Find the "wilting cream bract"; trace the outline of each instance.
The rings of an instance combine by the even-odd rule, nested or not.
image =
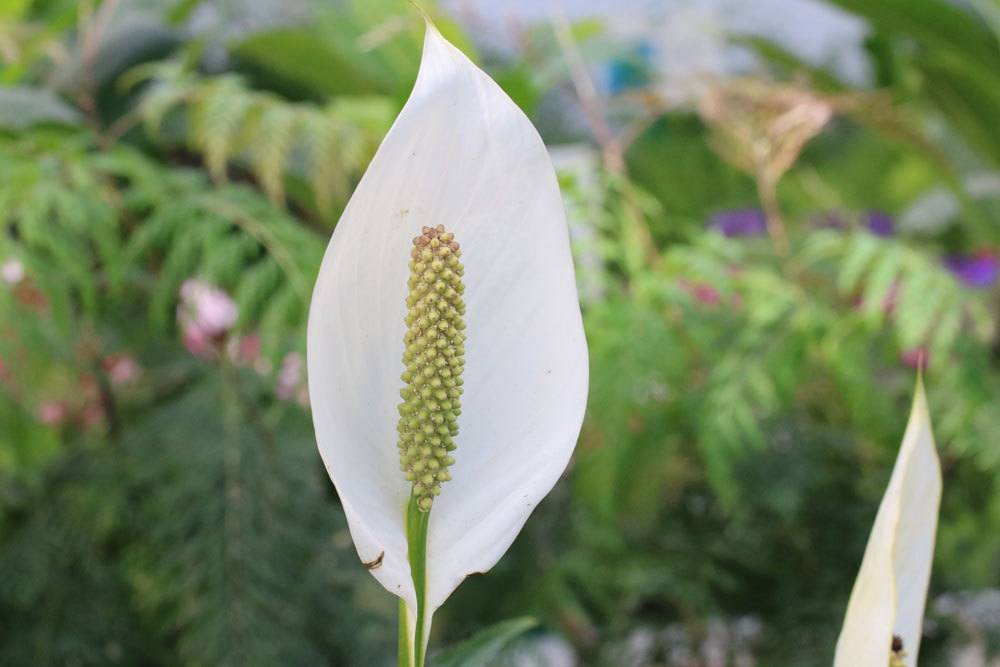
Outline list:
[[[843,627],[836,648],[835,667],[887,667],[893,634],[902,638],[907,667],[916,667],[927,591],[932,564],[942,484],[940,468],[922,381],[918,380],[909,421],[887,490],[879,508],[857,579],[850,598]]]
[[[412,615],[417,600],[408,561],[404,518],[411,488],[400,468],[397,432],[410,253],[423,226],[445,225],[461,244],[465,273],[466,331],[464,385],[451,477],[430,511],[427,547],[427,606],[434,611],[468,574],[489,570],[505,552],[538,502],[547,494],[567,464],[579,432],[586,401],[588,362],[565,218],[555,174],[544,145],[532,124],[497,85],[429,25],[420,69],[412,94],[383,142],[340,219],[325,256],[312,299],[308,335],[309,387],[319,450],[343,504],[357,551],[383,586],[405,600]]]

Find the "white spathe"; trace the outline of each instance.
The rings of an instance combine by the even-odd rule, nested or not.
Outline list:
[[[897,634],[903,641],[906,667],[916,667],[927,592],[933,557],[942,486],[941,473],[922,381],[918,380],[909,421],[887,490],[879,508],[857,579],[850,598],[843,627],[836,648],[835,667],[887,667],[892,636]]]
[[[427,553],[427,603],[433,612],[468,574],[489,570],[504,554],[539,501],[548,493],[567,465],[579,433],[587,396],[588,361],[565,217],[556,177],[543,142],[530,122],[499,86],[428,24],[421,65],[414,89],[353,195],[331,239],[314,289],[308,327],[309,390],[320,453],[342,501],[358,554],[382,585],[405,600],[412,614],[417,604],[408,561],[404,518],[411,487],[400,470],[396,427],[400,397],[409,254],[420,227],[444,224],[460,244],[465,271],[466,331],[464,389],[452,480],[444,484],[430,514]]]

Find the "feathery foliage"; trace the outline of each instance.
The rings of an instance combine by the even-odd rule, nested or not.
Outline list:
[[[85,134],[33,133],[15,140],[3,140],[3,154],[0,158],[0,196],[8,233],[0,241],[0,255],[19,258],[39,290],[46,307],[66,334],[82,323],[94,323],[102,304],[139,293],[147,300],[150,320],[161,329],[171,322],[180,283],[195,274],[234,291],[244,324],[255,323],[272,350],[287,342],[290,331],[302,328],[311,285],[321,257],[322,239],[243,185],[214,186],[195,169],[164,170],[139,152],[123,146],[104,153],[92,150]]]
[[[0,659],[6,664],[174,664],[207,665],[348,664],[388,653],[377,642],[385,616],[360,612],[367,630],[338,626],[336,619],[359,616],[358,610],[347,611],[355,582],[342,572],[355,560],[341,515],[329,501],[327,484],[318,468],[310,464],[314,455],[310,424],[301,413],[283,405],[262,409],[260,380],[229,370],[189,373],[173,398],[161,397],[146,406],[131,406],[129,425],[110,443],[80,442],[37,484],[19,487],[15,496],[4,500],[8,510],[0,527],[0,567],[23,576],[5,579],[0,595]]]
[[[377,147],[377,138],[383,134],[392,118],[393,106],[385,97],[337,97],[324,107],[313,104],[289,102],[273,94],[248,88],[237,75],[225,75],[204,79],[186,69],[181,62],[171,62],[138,68],[129,79],[150,83],[141,103],[141,112],[146,129],[156,138],[163,134],[167,140],[180,140],[203,156],[207,168],[217,182],[226,183],[231,164],[251,171],[271,200],[279,204],[284,202],[287,179],[296,179],[307,184],[313,194],[315,207],[323,218],[330,218],[335,206],[345,201],[350,188]],[[172,111],[174,124],[169,123]]]

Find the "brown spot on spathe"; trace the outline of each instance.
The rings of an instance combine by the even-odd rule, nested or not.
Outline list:
[[[362,561],[365,568],[370,571],[374,570],[380,567],[383,563],[385,553],[383,550],[374,560],[368,561]]]

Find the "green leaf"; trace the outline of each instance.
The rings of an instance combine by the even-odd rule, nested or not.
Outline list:
[[[997,49],[994,37],[979,17],[942,0],[882,0],[876,3],[865,0],[833,0],[835,4],[869,19],[875,28],[892,33],[900,33],[918,40],[930,49],[959,54],[968,59],[970,66],[976,64],[984,69],[1000,65],[1000,53]]]
[[[532,70],[525,64],[519,64],[491,73],[496,81],[512,99],[529,117],[535,114],[543,92],[535,82]]]
[[[433,661],[433,667],[486,667],[493,665],[504,649],[527,632],[538,625],[538,621],[530,617],[522,617],[501,622],[480,632],[471,638],[436,655]]]
[[[663,211],[662,220],[653,221],[655,225],[672,230],[698,232],[703,228],[705,218],[714,211],[750,205],[757,200],[752,180],[720,159],[706,144],[703,135],[704,127],[695,115],[671,115],[660,118],[632,143],[626,155],[628,171],[635,183],[658,199]]]
[[[313,29],[287,28],[257,33],[232,47],[234,54],[246,62],[268,71],[289,82],[325,96],[368,94],[386,93],[389,86],[371,66],[365,66],[359,54],[353,54]]]
[[[0,20],[15,20],[23,18],[27,13],[30,8],[31,0],[0,0]]]
[[[877,257],[880,246],[879,242],[872,236],[863,232],[854,234],[844,259],[840,273],[837,281],[839,290],[843,293],[848,293],[857,287],[864,273],[869,267],[872,260]]]
[[[868,18],[874,28],[887,35],[897,35],[916,41],[922,49],[902,49],[899,53],[912,54],[909,59],[922,76],[924,91],[963,135],[972,148],[983,153],[996,164],[1000,162],[1000,145],[992,131],[994,120],[1000,112],[1000,56],[996,37],[981,18],[970,12],[941,0],[885,0],[881,2],[868,2],[864,0],[834,0],[835,4]]]
[[[1000,113],[1000,78],[992,72],[968,66],[959,54],[930,54],[921,64],[926,83],[927,94],[948,118],[972,148],[982,153],[996,164],[1000,164],[1000,141],[994,131],[994,120]]]
[[[56,87],[68,95],[76,95],[88,81],[92,81],[99,90],[113,84],[120,75],[138,64],[162,58],[174,50],[181,42],[181,36],[178,31],[165,24],[156,16],[143,10],[129,10],[116,13],[102,33],[98,51],[94,59],[92,75],[88,75],[84,69],[87,58],[74,54],[56,69],[53,77]]]
[[[420,12],[403,0],[348,0],[340,12],[320,12],[310,27],[286,28],[257,33],[230,47],[233,53],[259,75],[276,77],[282,83],[297,89],[298,93],[313,97],[334,97],[342,95],[388,94],[401,103],[405,100],[415,76],[423,41],[424,24]],[[435,23],[447,38],[475,59],[473,47],[456,22],[444,16],[435,16]]]
[[[812,84],[821,90],[835,92],[843,92],[846,88],[845,84],[839,80],[835,74],[825,68],[812,65],[777,42],[766,38],[754,36],[739,36],[733,39],[736,43],[744,45],[753,50],[759,55],[770,63],[779,67],[790,75],[806,74]]]
[[[75,108],[62,101],[55,93],[47,89],[23,86],[24,87],[9,87],[0,89],[0,130],[24,130],[34,125],[45,124],[78,125],[82,118]]]

